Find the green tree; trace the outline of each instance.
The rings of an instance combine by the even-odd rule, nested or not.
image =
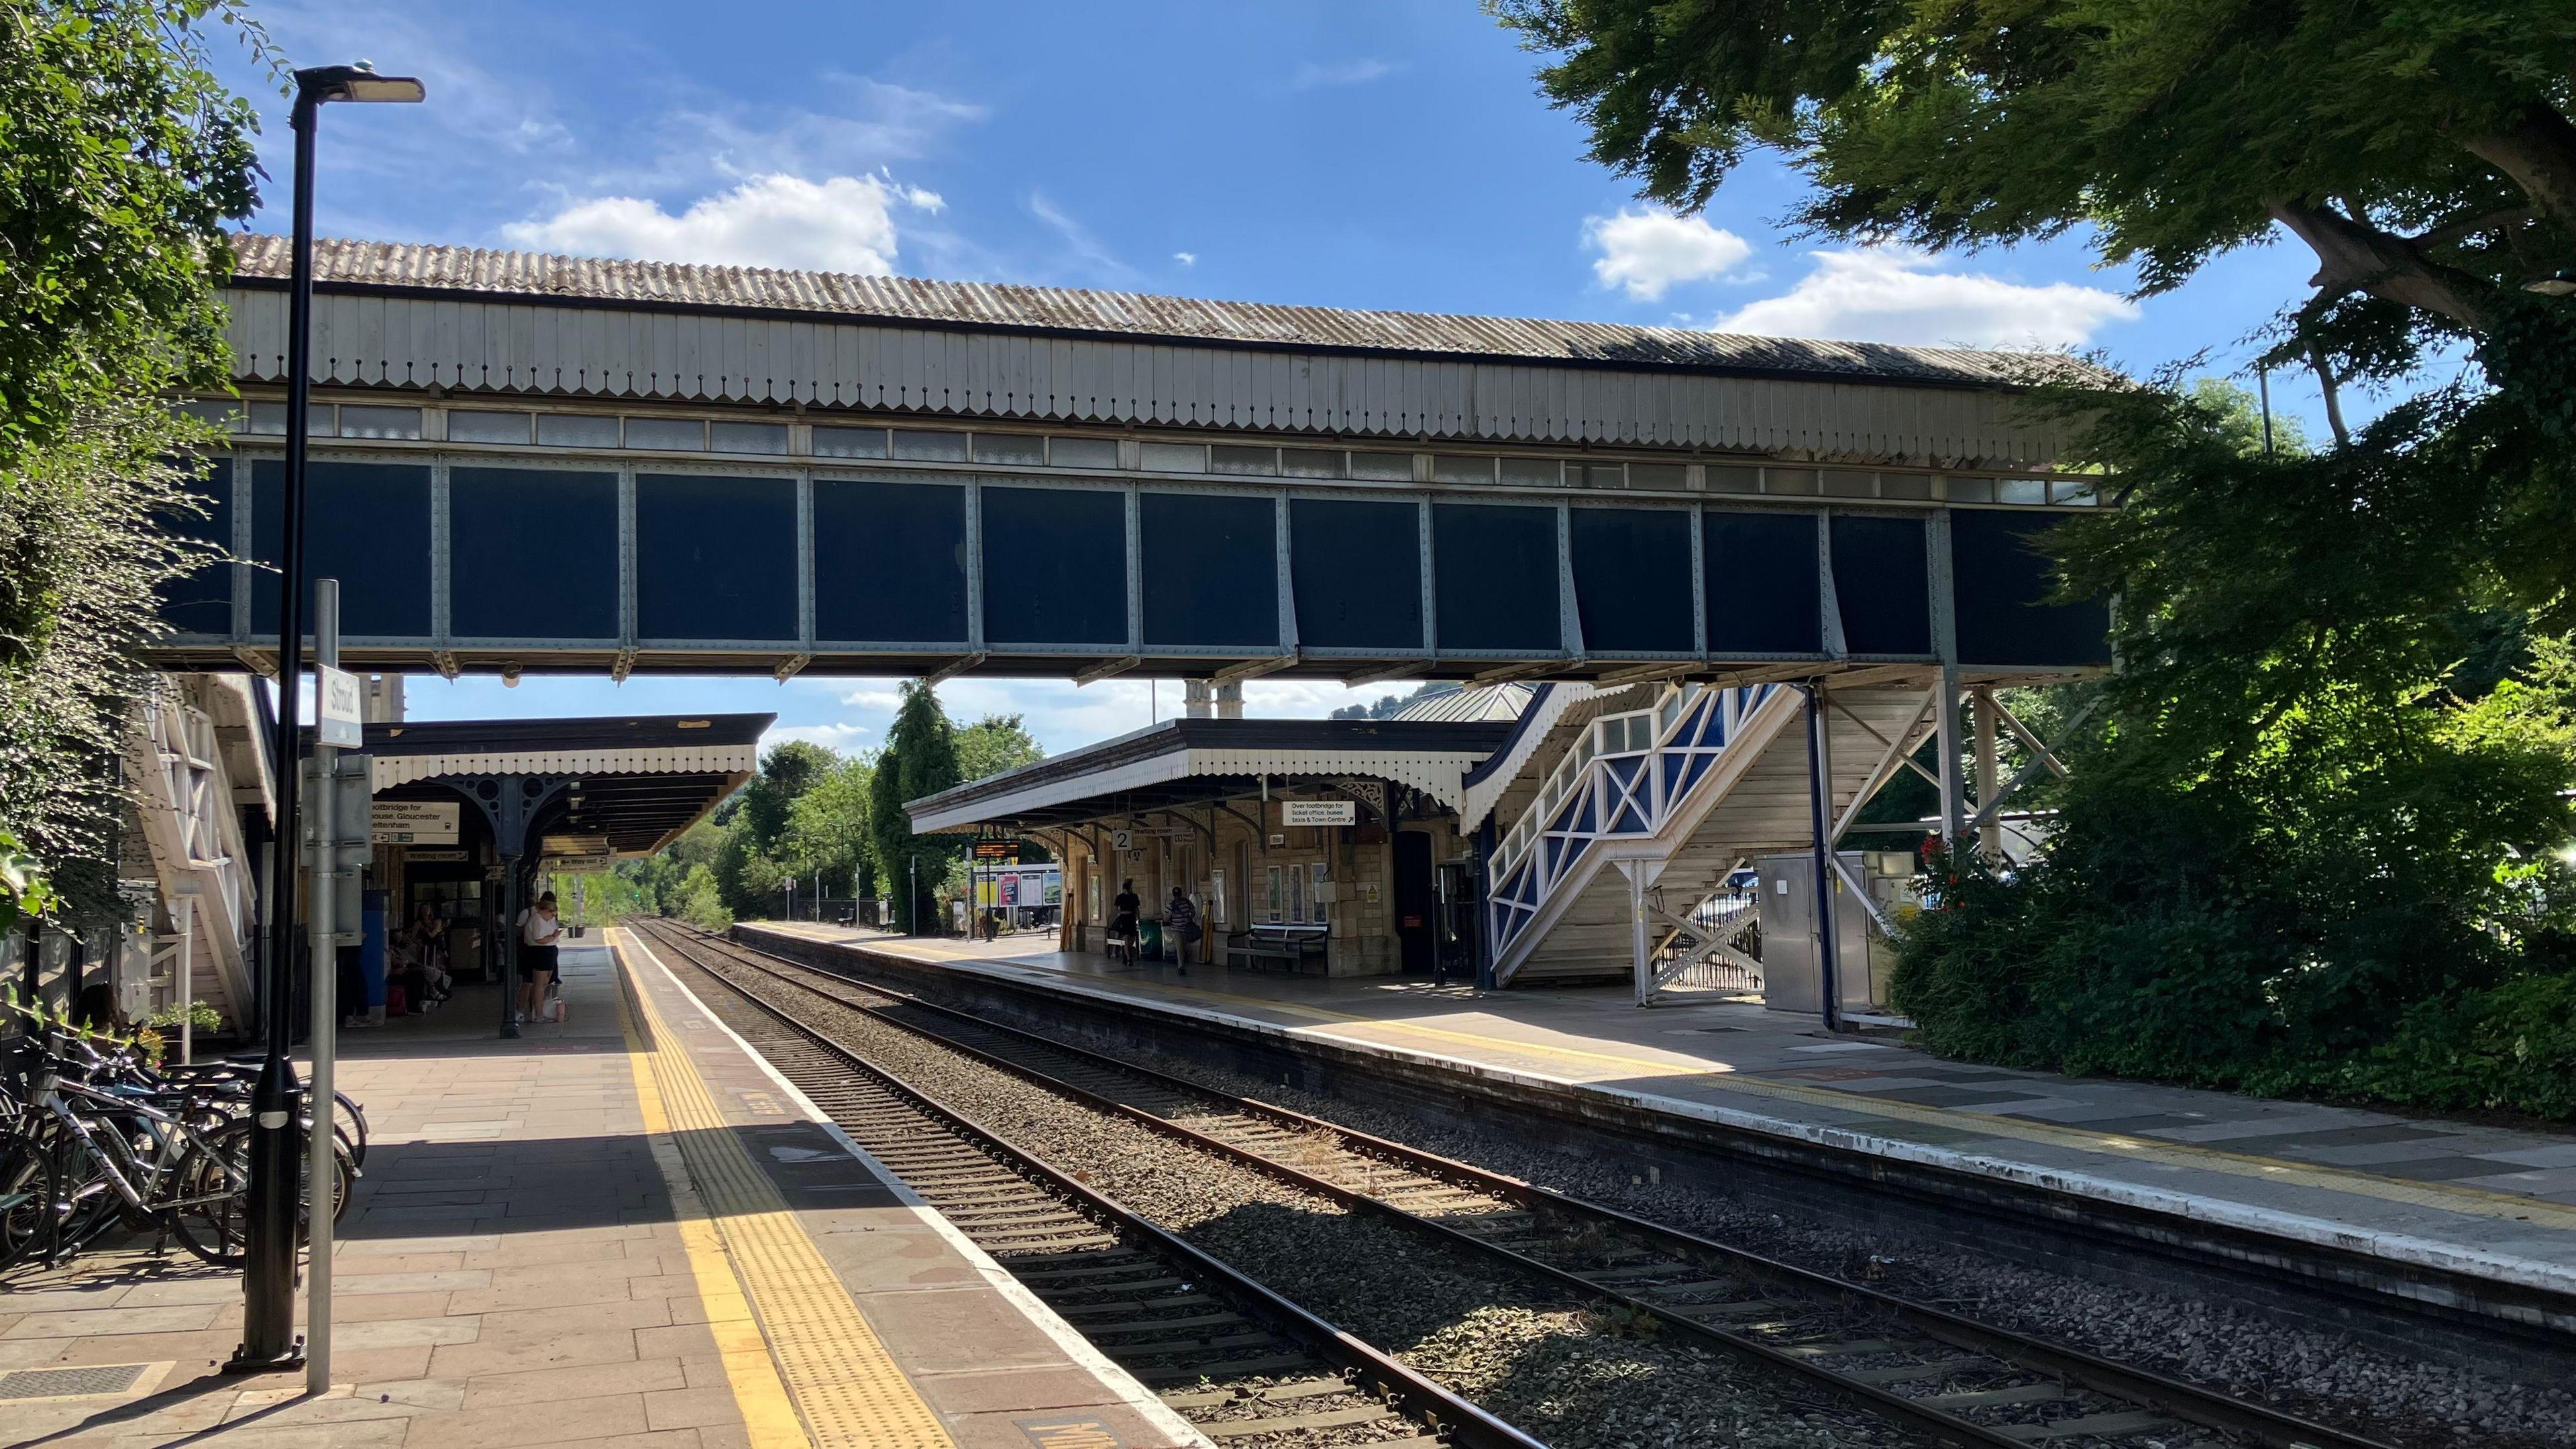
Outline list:
[[[213,558],[215,550],[176,539],[161,524],[205,511],[190,487],[196,468],[182,460],[219,440],[213,429],[170,411],[173,394],[228,386],[217,289],[230,258],[222,226],[256,206],[253,112],[213,77],[204,43],[211,22],[236,25],[261,44],[233,6],[184,0],[13,0],[0,4],[0,292],[0,520],[0,821],[51,861],[73,915],[114,908],[96,895],[123,791],[113,762],[127,716],[149,676],[135,666],[132,650],[158,629],[156,589]]]
[[[763,756],[760,771],[742,792],[738,811],[753,851],[765,854],[775,852],[786,832],[790,814],[797,799],[823,779],[841,762],[837,754],[825,746],[792,739],[771,747]]]
[[[989,714],[956,732],[956,754],[961,781],[977,780],[1044,759],[1045,753],[1025,728],[1023,714]]]
[[[2154,295],[2242,246],[2303,244],[2318,264],[2310,289],[2256,328],[2267,366],[2307,366],[2323,389],[2332,447],[2260,447],[2259,421],[2233,385],[2074,388],[2045,368],[2034,401],[2080,422],[2069,464],[2101,471],[2120,505],[2054,532],[2070,593],[2117,592],[2120,669],[2072,763],[2044,859],[2007,880],[1966,859],[1905,943],[1896,989],[1934,1047],[1962,1054],[2285,1090],[2358,1091],[2436,1106],[2481,1101],[2569,1111],[2533,1082],[2576,1061],[2566,1033],[2513,1036],[2576,993],[2567,871],[2555,855],[2571,832],[2563,636],[2576,621],[2575,306],[2530,290],[2576,265],[2576,12],[2499,3],[2038,0],[2018,6],[1668,0],[1492,0],[1504,20],[1553,57],[1541,86],[1591,127],[1594,153],[1673,207],[1702,206],[1751,147],[1777,147],[1814,185],[1792,220],[1831,238],[1955,249],[2080,233]],[[2429,349],[2466,347],[2475,371],[2406,396]],[[2357,381],[2401,395],[2368,427],[2349,426],[2340,392]],[[2525,1040],[2538,1066],[2466,1085],[2504,1039]]]
[[[800,873],[822,872],[827,893],[853,889],[863,896],[873,890],[875,878],[870,843],[871,796],[876,769],[873,758],[845,758],[798,798],[791,807],[783,845],[784,855]]]
[[[916,680],[902,685],[902,700],[872,781],[870,823],[881,878],[895,905],[894,928],[908,932],[927,926],[936,891],[959,849],[952,841],[914,835],[904,804],[948,789],[962,780],[957,733],[932,688]]]

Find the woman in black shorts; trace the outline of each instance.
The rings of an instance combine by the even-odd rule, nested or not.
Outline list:
[[[522,914],[519,924],[522,948],[522,976],[518,1020],[523,1024],[541,1010],[548,986],[556,974],[561,924],[557,915],[557,897],[550,891],[541,895],[535,905]]]

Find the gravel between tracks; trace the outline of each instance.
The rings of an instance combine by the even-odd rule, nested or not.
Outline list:
[[[1017,1144],[1044,1152],[1057,1165],[1083,1164],[1076,1176],[1348,1331],[1388,1351],[1558,1449],[1681,1449],[1685,1446],[1802,1449],[1914,1444],[1922,1441],[1791,1381],[1753,1371],[1688,1344],[1637,1335],[1513,1275],[1497,1273],[1332,1202],[1045,1093],[1006,1073],[969,1061],[812,993],[763,981],[755,988],[856,1052]],[[737,1028],[759,1017],[712,983],[699,981],[701,999]],[[687,979],[695,970],[666,951],[663,957]]]
[[[1038,1028],[1043,1034],[1139,1062],[1232,1095],[1256,1098],[1679,1227],[1805,1267],[1864,1281],[1889,1291],[2354,1430],[2416,1446],[2476,1444],[2483,1449],[2565,1449],[2576,1444],[2576,1394],[2564,1387],[2523,1384],[2394,1356],[2327,1333],[2285,1326],[2250,1311],[2183,1295],[2156,1294],[1931,1245],[1795,1219],[1709,1193],[1650,1183],[1619,1163],[1526,1145],[1501,1133],[1428,1122],[1399,1111],[1316,1094],[1163,1053],[1112,1047],[1077,1033]]]

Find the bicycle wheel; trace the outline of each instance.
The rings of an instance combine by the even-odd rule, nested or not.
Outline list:
[[[251,1121],[238,1118],[204,1135],[188,1148],[173,1171],[174,1197],[186,1205],[170,1208],[165,1215],[174,1236],[188,1252],[212,1265],[230,1267],[242,1264],[246,1248],[247,1214]]]
[[[24,1261],[49,1261],[54,1253],[62,1205],[51,1153],[26,1136],[12,1137],[0,1151],[0,1271]]]
[[[189,1252],[216,1266],[238,1266],[245,1252],[251,1123],[238,1119],[203,1137],[203,1147],[192,1145],[175,1170],[176,1199],[188,1205],[169,1209],[167,1215],[175,1236]],[[333,1221],[345,1214],[359,1174],[347,1143],[335,1133],[336,1186]],[[310,1192],[308,1159],[298,1150],[298,1244],[309,1239]]]

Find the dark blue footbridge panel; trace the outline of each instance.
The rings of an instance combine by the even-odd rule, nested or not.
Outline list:
[[[451,598],[452,633],[463,639],[517,640],[554,637],[615,643],[620,633],[619,602],[617,475],[606,471],[458,466],[449,480],[455,538],[473,567]]]
[[[310,574],[343,580],[343,637],[357,667],[481,670],[1096,676],[1130,669],[1182,674],[1292,672],[1324,676],[1666,677],[1665,662],[1716,672],[1949,662],[1992,675],[2060,675],[2108,665],[2106,604],[2057,602],[2043,535],[2068,514],[2011,506],[1555,496],[1404,482],[1341,489],[1287,479],[1193,485],[1143,475],[1060,481],[919,462],[644,467],[506,452],[356,456],[317,444],[307,522]],[[212,460],[203,515],[164,519],[170,533],[232,549],[252,565],[216,564],[163,586],[163,663],[224,665],[275,646],[282,462],[257,451]]]
[[[798,640],[798,487],[795,478],[643,473],[636,477],[637,632],[643,639],[702,643]]]

